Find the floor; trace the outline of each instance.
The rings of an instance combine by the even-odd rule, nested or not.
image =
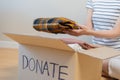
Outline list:
[[[16,49],[0,48],[0,80],[18,80],[18,50]]]

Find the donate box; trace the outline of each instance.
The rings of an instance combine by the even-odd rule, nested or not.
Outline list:
[[[113,49],[107,47],[103,47],[87,50],[82,50],[78,52],[75,51],[63,42],[61,40],[57,39],[43,37],[30,35],[11,34],[5,34],[20,44],[19,49],[19,80],[103,80],[101,76],[102,70],[102,63],[104,59],[105,59],[119,55],[120,55],[120,52]]]

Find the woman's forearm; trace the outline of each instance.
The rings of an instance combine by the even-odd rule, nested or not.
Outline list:
[[[90,30],[86,33],[89,33],[86,35],[89,35],[102,38],[115,38],[120,36],[120,34],[117,34],[119,33],[113,30],[102,30],[98,31]]]
[[[120,19],[119,17],[113,29],[109,30],[99,30],[101,31],[88,30],[88,34],[96,37],[107,38],[113,38],[120,37]]]

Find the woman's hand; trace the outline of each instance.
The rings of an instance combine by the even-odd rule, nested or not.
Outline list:
[[[78,24],[76,25],[80,28],[78,29],[71,29],[63,31],[64,33],[75,36],[85,35],[89,35],[89,32],[93,29],[90,29],[90,28],[83,25],[78,25]]]
[[[95,48],[97,47],[91,44],[89,44],[85,42],[75,39],[69,38],[61,38],[63,39],[59,39],[61,40],[67,44],[75,44],[75,43],[79,44],[82,48],[86,50],[94,48]]]

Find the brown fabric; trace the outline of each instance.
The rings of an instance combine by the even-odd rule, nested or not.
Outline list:
[[[56,17],[52,18],[39,18],[35,20],[34,21],[33,26],[35,30],[40,31],[48,32],[53,33],[63,33],[63,30],[72,29],[78,29],[78,28],[75,23],[75,22],[69,19],[62,17]]]

